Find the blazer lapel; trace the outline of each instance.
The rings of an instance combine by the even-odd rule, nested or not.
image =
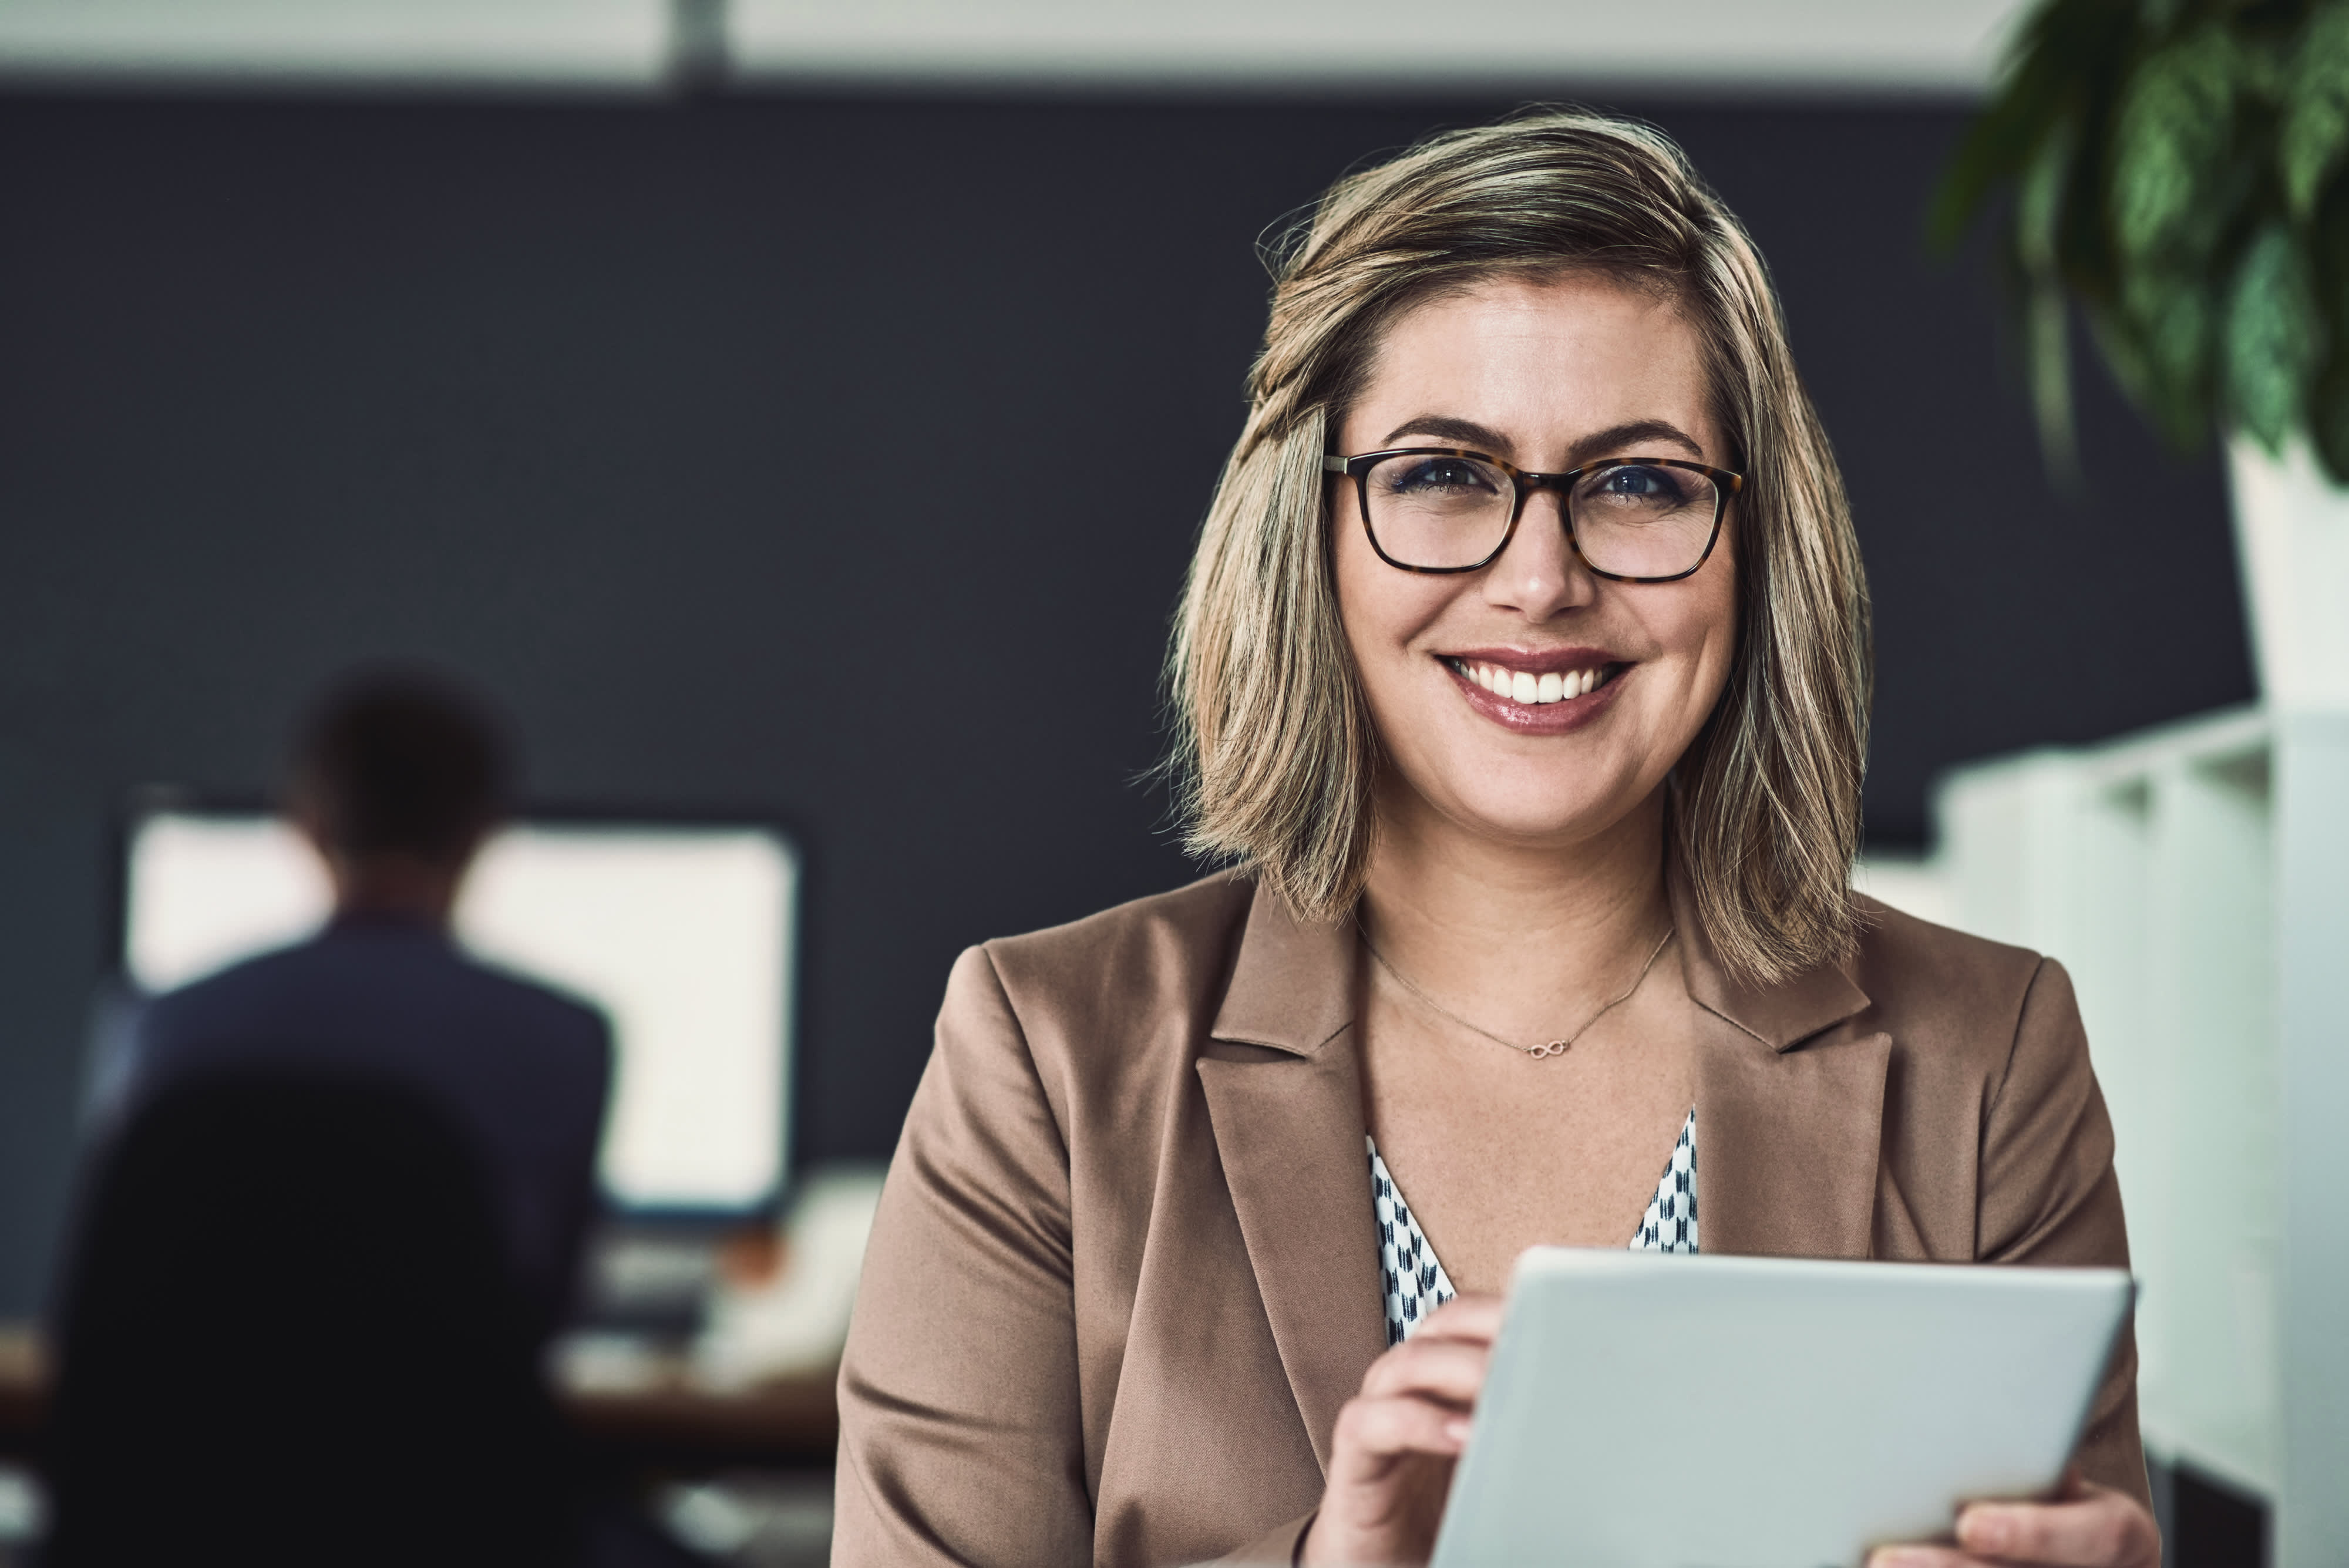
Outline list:
[[[1213,1037],[1243,1049],[1197,1062],[1221,1163],[1276,1344],[1317,1458],[1326,1469],[1337,1414],[1386,1345],[1367,1158],[1358,1053],[1352,1037],[1354,943],[1350,926],[1311,927],[1298,920],[1277,897],[1259,888]]]
[[[1672,887],[1690,994],[1705,1014],[1696,1063],[1700,1237],[1704,1252],[1859,1259],[1869,1255],[1877,1189],[1884,1096],[1891,1037],[1842,1026],[1867,1011],[1870,1000],[1840,967],[1826,963],[1772,987],[1744,985],[1730,976],[1702,939],[1682,882]]]
[[[1882,1106],[1890,1041],[1886,1033],[1826,1040],[1780,1054],[1759,1046],[1724,1023],[1705,1042],[1698,1061],[1697,1091],[1699,1210],[1701,1246],[1708,1253],[1860,1259],[1869,1255],[1877,1188]]]

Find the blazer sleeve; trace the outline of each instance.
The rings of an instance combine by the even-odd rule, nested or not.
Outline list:
[[[1018,1019],[984,949],[964,952],[949,978],[932,1055],[917,1089],[886,1180],[867,1251],[839,1381],[841,1428],[832,1563],[839,1565],[1080,1563],[1093,1559],[1093,1510],[1084,1459],[1072,1305],[1069,1163],[1065,1141]]]
[[[2129,1257],[2119,1188],[2113,1166],[2114,1135],[2090,1062],[2088,1045],[2070,980],[2059,963],[2043,959],[2025,995],[2006,1070],[1992,1089],[1985,1120],[1981,1165],[1977,1256],[1984,1262],[2049,1265],[2128,1267]],[[2129,1493],[2151,1507],[2137,1420],[2134,1327],[2124,1327],[2075,1458],[2086,1479]]]

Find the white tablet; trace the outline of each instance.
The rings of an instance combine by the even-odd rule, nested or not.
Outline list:
[[[1468,1445],[1455,1473],[1434,1554],[1435,1568],[1556,1563],[1606,1568],[1852,1568],[1876,1543],[1943,1536],[1964,1500],[2040,1495],[2059,1481],[2131,1303],[2130,1277],[2120,1270],[1824,1262],[1536,1248],[1520,1259]]]

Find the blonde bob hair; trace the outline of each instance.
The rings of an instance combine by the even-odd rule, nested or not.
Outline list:
[[[1667,137],[1651,127],[1595,114],[1547,109],[1429,139],[1389,161],[1341,179],[1276,249],[1270,323],[1247,382],[1249,410],[1205,522],[1170,642],[1168,680],[1175,734],[1170,763],[1192,852],[1247,865],[1309,919],[1342,917],[1361,892],[1376,831],[1372,793],[1382,753],[1343,633],[1334,587],[1324,455],[1389,324],[1410,307],[1496,275],[1594,271],[1671,297],[1702,342],[1716,421],[1747,484],[1733,504],[1740,623],[1734,660],[1718,705],[1671,775],[1667,836],[1714,955],[1744,981],[1768,984],[1848,952],[1857,922],[1847,883],[1857,846],[1871,667],[1867,590],[1845,493],[1829,443],[1795,371],[1778,302],[1754,244]]]

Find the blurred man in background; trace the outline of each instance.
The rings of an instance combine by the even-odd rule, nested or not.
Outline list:
[[[480,703],[452,684],[423,674],[383,670],[346,680],[319,701],[298,733],[286,805],[291,819],[325,862],[335,894],[335,915],[315,939],[237,965],[154,1001],[138,1024],[118,1113],[195,1075],[279,1066],[375,1078],[414,1088],[438,1103],[475,1145],[503,1231],[517,1295],[537,1335],[550,1333],[568,1304],[585,1232],[595,1208],[595,1161],[614,1067],[610,1029],[600,1012],[579,1001],[473,961],[450,939],[450,918],[469,866],[504,810],[511,765],[497,726]]]

